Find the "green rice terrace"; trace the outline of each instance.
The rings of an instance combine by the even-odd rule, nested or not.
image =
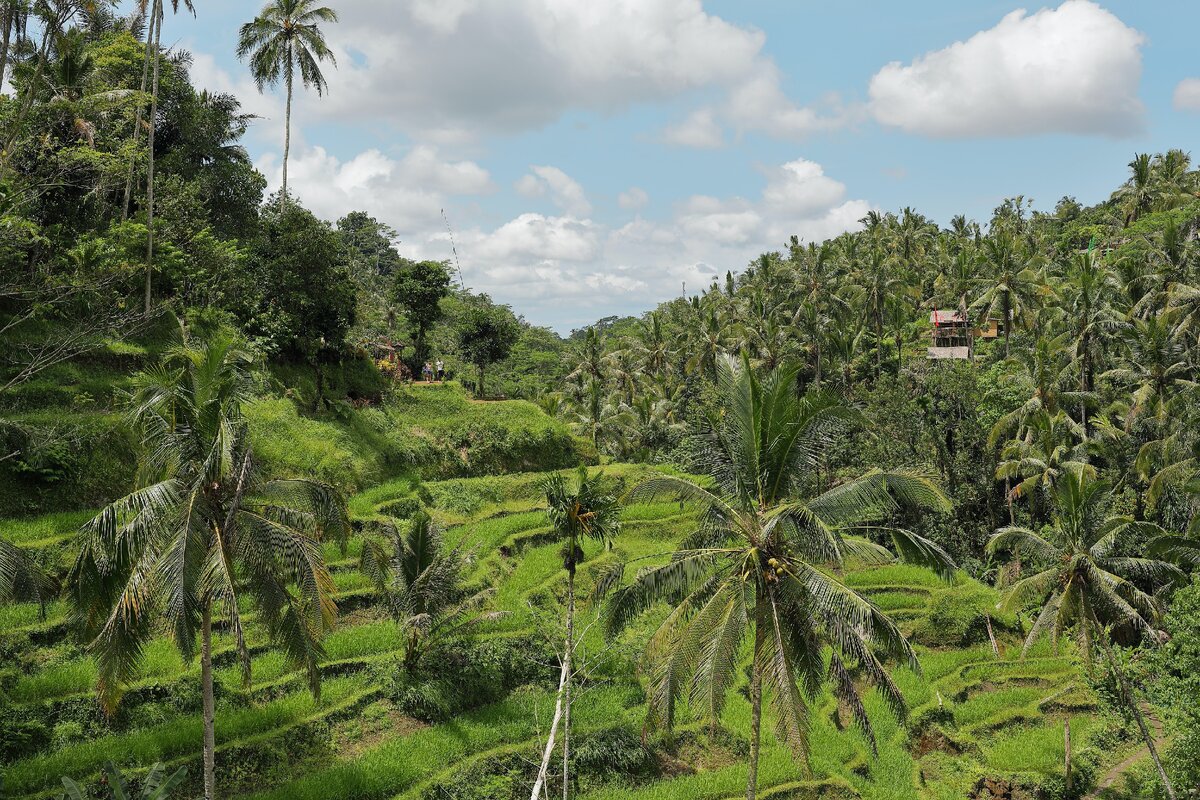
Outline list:
[[[366,488],[348,501],[356,533],[343,545],[325,545],[340,614],[337,629],[324,640],[320,700],[313,700],[303,674],[272,648],[249,614],[246,637],[253,661],[253,684],[244,686],[228,632],[218,630],[213,645],[216,692],[216,767],[230,796],[288,799],[361,798],[518,797],[531,784],[554,705],[557,647],[545,637],[558,616],[566,581],[559,544],[551,539],[540,473],[423,482],[403,477]],[[875,692],[863,697],[878,745],[877,755],[840,704],[825,690],[811,700],[811,775],[768,733],[760,759],[760,797],[959,798],[977,790],[985,778],[1049,788],[1063,782],[1064,725],[1069,723],[1077,780],[1088,780],[1121,754],[1097,747],[1097,702],[1069,645],[1056,651],[1044,642],[1021,659],[1017,618],[996,613],[997,592],[959,573],[948,582],[926,568],[898,565],[849,567],[843,580],[893,617],[916,647],[921,670],[897,669],[893,676],[910,710],[902,725]],[[115,716],[107,719],[95,702],[96,665],[70,637],[65,604],[56,600],[40,619],[37,604],[14,604],[3,608],[5,745],[25,752],[4,766],[5,797],[52,797],[63,774],[93,782],[110,759],[132,776],[154,762],[188,766],[198,779],[200,754],[199,672],[167,638],[151,641]],[[641,736],[646,714],[646,676],[638,670],[645,639],[669,609],[661,603],[633,628],[607,642],[587,611],[580,616],[582,668],[573,715],[579,798],[737,797],[745,784],[749,713],[744,675],[715,728],[683,711],[673,736]],[[405,633],[390,616],[359,566],[364,540],[424,506],[445,531],[445,547],[467,547],[471,586],[494,589],[486,608],[506,615],[483,624],[455,662],[431,665],[424,679],[408,685],[397,681]],[[631,503],[620,510],[621,531],[611,544],[585,544],[579,582],[586,587],[613,562],[660,564],[697,520],[696,511],[672,501]],[[31,551],[55,551],[90,514],[72,511],[4,525],[8,538]],[[655,472],[649,467],[615,464],[594,471],[621,488],[631,487]],[[996,637],[997,654],[987,636],[988,619]]]
[[[1197,4],[1062,0],[1025,10],[1016,3],[737,3],[712,0],[233,1],[0,0],[0,800],[1200,800],[1200,171],[1185,148],[1200,108],[1195,62]]]

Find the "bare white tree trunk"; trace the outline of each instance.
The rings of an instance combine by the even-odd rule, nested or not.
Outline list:
[[[555,710],[538,775],[532,790],[530,800],[538,800],[542,793],[547,779],[549,765],[554,749],[557,730],[562,716],[563,708],[563,696],[568,674],[568,664],[564,658],[562,666]]]
[[[572,695],[572,672],[573,650],[574,646],[573,637],[575,605],[574,590],[574,549],[571,556],[572,563],[568,577],[568,591],[567,630],[564,660],[564,673],[566,677],[563,694],[564,698],[563,739],[563,800],[568,800],[569,794],[570,722]],[[574,541],[570,544],[574,548]]]
[[[1123,671],[1118,664],[1110,644],[1105,637],[1102,642],[1110,664],[1117,679],[1124,699],[1136,721],[1169,800],[1178,800],[1175,792],[1159,756],[1153,737],[1138,704],[1137,699],[1127,681]]]
[[[1070,796],[1072,785],[1071,756],[1071,744],[1070,719],[1068,716],[1064,721],[1064,746],[1065,754],[1064,758],[1065,774],[1065,782],[1067,795]]]
[[[986,627],[993,652],[996,658],[1000,658],[1000,652],[996,638],[995,638],[991,622],[990,615],[985,613],[985,617]]]

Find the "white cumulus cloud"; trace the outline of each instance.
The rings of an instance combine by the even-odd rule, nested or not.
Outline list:
[[[519,194],[526,197],[538,197],[548,193],[556,206],[573,216],[583,217],[591,213],[591,206],[581,185],[560,169],[552,166],[531,166],[530,171],[516,182],[515,187]]]
[[[639,187],[634,186],[618,195],[618,204],[620,208],[630,210],[636,210],[645,207],[649,201],[649,196],[646,191]]]
[[[717,119],[716,111],[711,108],[702,108],[694,111],[680,122],[663,129],[661,140],[668,144],[700,149],[714,149],[722,147],[725,143],[723,130]]]
[[[879,122],[912,133],[942,137],[1011,136],[1052,133],[1098,134],[1113,136],[1132,135],[1141,129],[1144,109],[1137,92],[1142,70],[1141,48],[1145,36],[1091,0],[1068,0],[1056,8],[1028,13],[1024,8],[1009,13],[996,26],[943,49],[925,54],[906,65],[894,61],[883,68],[869,81],[870,111]]]
[[[763,169],[764,187],[757,197],[695,195],[681,200],[662,218],[639,217],[615,227],[564,212],[558,216],[527,212],[493,228],[477,226],[455,233],[467,285],[513,305],[533,321],[565,331],[611,313],[641,313],[657,302],[678,295],[685,285],[689,293],[700,291],[728,270],[740,271],[763,251],[782,249],[792,234],[806,241],[819,241],[858,227],[872,205],[862,199],[848,199],[845,185],[827,175],[819,164],[803,158]],[[424,237],[406,237],[406,255],[419,258],[444,258],[449,246],[443,231],[435,231]],[[538,189],[542,197],[551,193],[550,185],[533,171],[527,176],[537,180],[517,182],[527,191]]]
[[[549,124],[571,108],[614,113],[640,103],[660,101],[739,78],[754,68],[766,36],[705,12],[701,0],[612,0],[600,4],[558,0],[424,0],[402,4],[390,0],[356,0],[339,9],[341,21],[327,31],[340,68],[328,72],[330,95],[308,113],[340,120],[385,118],[398,128],[425,141],[444,142],[494,133],[530,130]]]
[[[1175,109],[1185,111],[1200,111],[1200,78],[1185,78],[1176,87],[1173,94],[1173,105]]]
[[[294,151],[289,163],[289,192],[320,217],[334,221],[351,210],[363,210],[403,231],[436,230],[442,226],[441,211],[450,196],[485,194],[494,189],[487,171],[472,161],[444,161],[432,147],[416,147],[397,160],[374,148],[343,161],[320,146],[300,151]],[[275,191],[281,184],[282,164],[272,153],[255,164],[268,179],[269,191]]]

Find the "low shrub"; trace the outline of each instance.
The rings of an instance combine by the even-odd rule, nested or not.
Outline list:
[[[540,683],[548,685],[553,681],[553,670],[535,656],[542,648],[537,639],[523,637],[514,639],[491,639],[446,649],[424,661],[425,666],[416,674],[408,674],[398,660],[377,671],[384,693],[403,713],[426,722],[444,721],[461,712],[496,702],[519,686]],[[551,655],[545,662],[554,661]]]
[[[413,497],[405,497],[380,504],[377,508],[379,512],[395,518],[406,519],[413,516],[422,509],[423,505],[419,498]]]

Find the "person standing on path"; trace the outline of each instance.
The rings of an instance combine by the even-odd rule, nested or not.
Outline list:
[[[425,383],[431,383],[433,379],[433,369],[430,362],[426,361],[423,366],[422,371],[422,377]]]
[[[445,381],[445,366],[442,359],[438,358],[435,365],[436,369],[436,379],[443,384]]]

